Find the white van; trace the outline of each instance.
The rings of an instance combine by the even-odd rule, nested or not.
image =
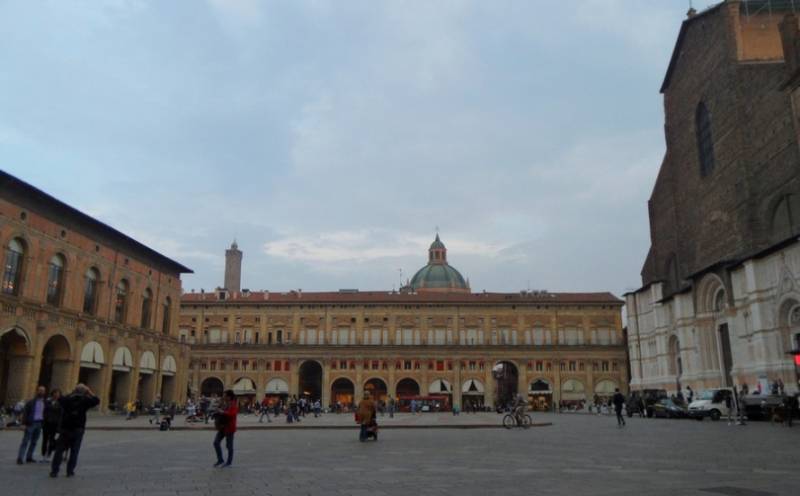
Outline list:
[[[722,416],[728,416],[729,410],[726,404],[726,398],[733,395],[732,389],[728,388],[722,388],[718,389],[711,389],[703,391],[689,406],[688,412],[690,417],[699,420],[708,417],[715,421],[719,420]],[[732,400],[733,409],[735,409],[735,405]]]

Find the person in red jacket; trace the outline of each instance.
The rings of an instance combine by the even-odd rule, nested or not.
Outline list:
[[[234,447],[234,435],[237,429],[238,403],[235,395],[232,390],[226,390],[223,395],[223,401],[222,410],[215,414],[215,424],[217,431],[213,445],[217,456],[217,462],[213,467],[230,467],[233,461]],[[221,442],[224,437],[227,451],[227,461],[223,460],[221,446]]]

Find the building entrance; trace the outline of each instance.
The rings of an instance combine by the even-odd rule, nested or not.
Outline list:
[[[492,370],[492,374],[495,381],[495,406],[505,406],[512,402],[518,393],[518,369],[513,363],[505,361],[497,363]]]
[[[354,396],[355,390],[353,382],[346,378],[339,378],[332,383],[331,390],[331,396],[333,405],[336,406],[340,405],[345,408],[350,408],[354,403]]]
[[[12,405],[25,397],[24,385],[24,375],[18,372],[26,362],[28,351],[28,341],[24,332],[19,329],[12,329],[7,331],[0,336],[0,401],[6,405]]]
[[[43,350],[42,359],[40,365],[38,385],[44,385],[48,392],[55,388],[60,389],[64,394],[69,386],[69,375],[71,368],[71,358],[69,345],[65,337],[60,335],[50,337]]]
[[[322,368],[318,362],[310,360],[303,363],[299,369],[299,391],[301,395],[312,401],[321,400],[322,394]]]
[[[388,390],[386,383],[382,380],[378,378],[374,378],[367,381],[364,386],[364,390],[371,392],[372,398],[378,401],[387,401]]]

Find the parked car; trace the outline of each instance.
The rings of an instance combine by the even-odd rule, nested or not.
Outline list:
[[[725,399],[733,395],[731,388],[721,388],[719,389],[711,389],[701,392],[696,399],[689,406],[688,412],[690,417],[700,420],[707,417],[715,421],[719,420],[723,416],[727,416],[729,412]]]
[[[686,406],[681,403],[676,401],[671,398],[662,398],[652,405],[653,416],[659,418],[686,418],[688,415],[688,410]]]
[[[633,391],[626,401],[626,409],[628,417],[632,417],[634,414],[638,414],[649,417],[653,417],[653,405],[663,398],[668,398],[666,390],[660,389],[646,389],[639,391]]]

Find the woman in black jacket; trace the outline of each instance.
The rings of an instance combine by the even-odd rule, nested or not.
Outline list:
[[[61,419],[62,409],[59,399],[61,396],[61,392],[58,388],[51,391],[50,398],[45,402],[44,419],[42,426],[43,432],[43,440],[41,449],[42,455],[47,460],[55,449],[55,439]]]

